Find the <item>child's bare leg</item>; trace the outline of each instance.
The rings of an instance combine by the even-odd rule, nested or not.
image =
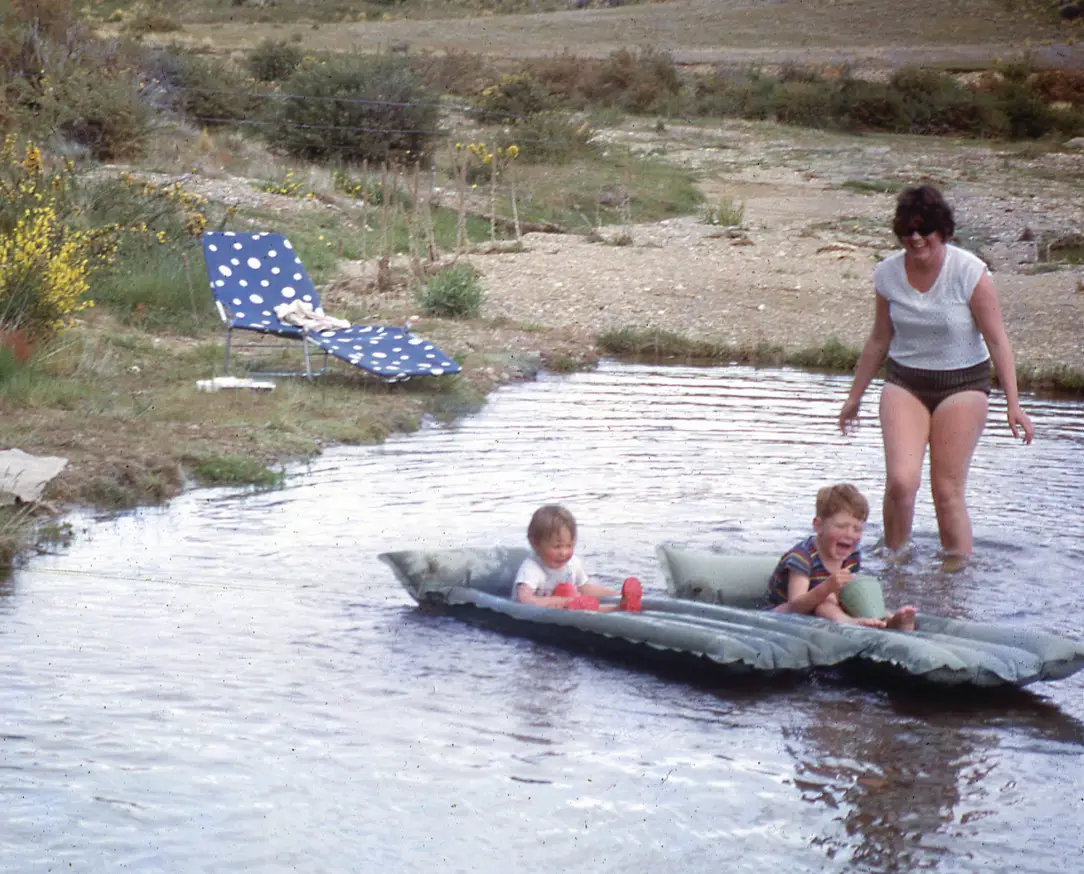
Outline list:
[[[916,626],[915,620],[916,614],[916,609],[912,606],[909,605],[902,607],[893,614],[886,617],[886,627],[899,630],[908,631],[914,631]]]

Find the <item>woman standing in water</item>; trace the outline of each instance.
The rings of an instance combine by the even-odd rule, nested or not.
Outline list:
[[[881,364],[885,363],[885,382],[879,404],[886,465],[886,484],[883,504],[884,542],[891,551],[903,550],[910,542],[915,504],[927,444],[930,450],[930,483],[942,547],[949,554],[964,558],[972,552],[972,529],[964,496],[972,456],[986,421],[991,378],[991,358],[1006,398],[1008,424],[1012,434],[1030,445],[1035,429],[1019,403],[1013,354],[1003,323],[999,302],[985,262],[948,242],[956,230],[952,211],[936,187],[924,185],[903,190],[898,200],[892,229],[904,248],[881,262],[874,271],[876,299],[874,324],[862,352],[849,395],[839,415],[840,430],[846,434],[856,421],[862,397]]]

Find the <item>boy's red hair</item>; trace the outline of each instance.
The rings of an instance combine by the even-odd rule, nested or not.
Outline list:
[[[822,520],[842,511],[848,512],[856,518],[864,522],[868,519],[869,511],[869,505],[867,500],[858,490],[855,486],[849,483],[842,483],[823,487],[818,490],[816,498],[816,516]]]

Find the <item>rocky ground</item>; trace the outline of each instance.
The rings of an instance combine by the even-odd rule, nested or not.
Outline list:
[[[875,263],[896,246],[888,230],[895,195],[855,190],[855,184],[936,182],[956,207],[960,243],[982,255],[993,269],[1009,331],[1021,366],[1041,368],[1062,365],[1084,370],[1082,268],[1045,262],[1046,246],[1084,242],[1084,150],[1032,151],[1016,146],[958,143],[927,138],[849,137],[735,121],[718,128],[671,127],[661,132],[645,121],[606,136],[698,170],[709,207],[725,201],[745,208],[740,228],[726,228],[690,217],[603,231],[601,242],[577,235],[527,234],[523,251],[471,256],[484,275],[489,317],[561,329],[588,345],[600,330],[627,327],[654,327],[731,344],[752,344],[762,340],[791,349],[820,345],[831,336],[858,347],[869,328],[874,303],[870,277]]]

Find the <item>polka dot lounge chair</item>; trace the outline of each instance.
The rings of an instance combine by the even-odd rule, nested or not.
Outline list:
[[[330,330],[308,329],[282,322],[275,314],[276,306],[302,301],[322,316],[318,294],[300,259],[285,236],[273,233],[208,232],[203,235],[203,248],[211,292],[226,331],[225,354],[225,374],[230,374],[230,348],[261,346],[266,344],[233,342],[233,330],[246,330],[302,343],[304,370],[258,373],[263,376],[319,376],[327,371],[329,354],[391,383],[418,376],[438,376],[460,372],[460,366],[434,345],[410,332],[405,326],[358,325]],[[313,369],[312,355],[324,353],[321,369]]]

